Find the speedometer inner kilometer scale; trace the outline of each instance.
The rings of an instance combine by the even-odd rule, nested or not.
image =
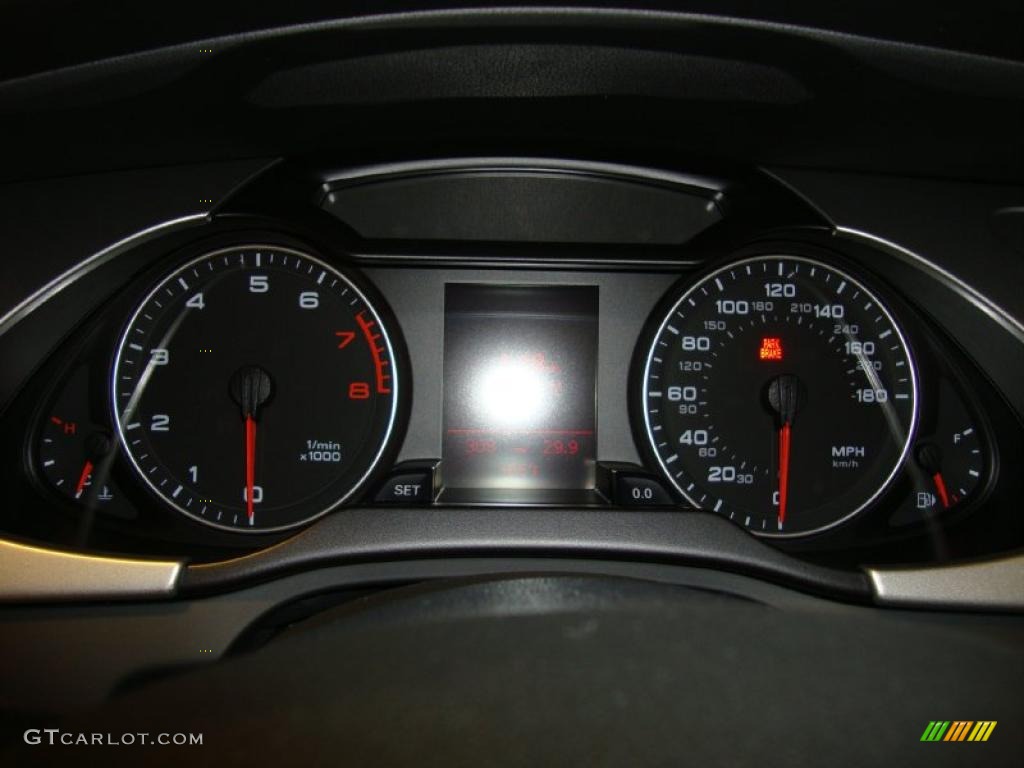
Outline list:
[[[114,414],[120,442],[138,475],[163,501],[192,518],[216,527],[247,531],[274,531],[303,523],[340,504],[360,487],[380,459],[395,422],[398,385],[391,342],[378,314],[357,286],[340,272],[309,254],[276,245],[235,246],[206,254],[177,269],[154,288],[139,306],[121,337],[112,375]]]
[[[642,395],[646,436],[663,472],[694,507],[713,510],[759,534],[777,536],[808,534],[832,527],[866,509],[888,486],[905,459],[917,418],[917,384],[914,362],[898,325],[878,298],[854,278],[819,261],[794,256],[757,256],[723,266],[684,293],[661,322],[644,363]]]

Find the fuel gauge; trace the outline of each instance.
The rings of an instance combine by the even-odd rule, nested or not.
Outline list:
[[[924,424],[913,452],[913,459],[908,461],[907,470],[913,484],[913,495],[896,512],[889,523],[895,526],[911,524],[961,506],[979,496],[987,473],[986,441],[962,397],[951,381],[944,378],[940,382],[934,415],[929,424]]]
[[[984,466],[981,445],[974,427],[968,426],[950,434],[938,436],[941,442],[927,442],[920,445],[916,452],[917,463],[931,480],[934,492],[925,491],[924,501],[928,507],[947,509],[959,503],[973,492],[979,483]]]

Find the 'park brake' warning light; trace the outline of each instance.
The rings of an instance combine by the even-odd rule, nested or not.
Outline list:
[[[780,337],[763,337],[759,351],[759,360],[780,361],[783,359],[783,351]]]

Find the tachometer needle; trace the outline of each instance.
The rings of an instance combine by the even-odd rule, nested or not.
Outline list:
[[[254,524],[254,505],[262,500],[262,489],[259,500],[254,498],[256,487],[254,483],[256,454],[255,448],[256,440],[256,422],[259,417],[259,410],[271,400],[273,390],[272,381],[268,373],[258,366],[246,366],[233,373],[229,386],[229,394],[240,407],[245,424],[245,496],[247,516],[250,525]]]
[[[781,530],[785,521],[787,506],[789,465],[791,434],[791,425],[786,421],[778,431],[779,451],[779,491],[778,524]]]
[[[76,486],[75,493],[75,499],[80,498],[89,479],[94,468],[93,464],[90,460],[86,460]]]
[[[254,490],[256,423],[252,415],[247,413],[245,420],[245,433],[246,491],[247,513],[251,525],[254,517]]]

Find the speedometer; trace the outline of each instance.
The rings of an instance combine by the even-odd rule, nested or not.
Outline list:
[[[905,459],[917,419],[917,382],[913,358],[899,326],[881,300],[860,281],[824,262],[800,256],[760,255],[721,266],[678,297],[658,325],[644,360],[638,407],[643,409],[644,438],[665,476],[693,506],[714,511],[759,534],[773,536],[803,535],[831,528],[870,506],[888,487]]]

